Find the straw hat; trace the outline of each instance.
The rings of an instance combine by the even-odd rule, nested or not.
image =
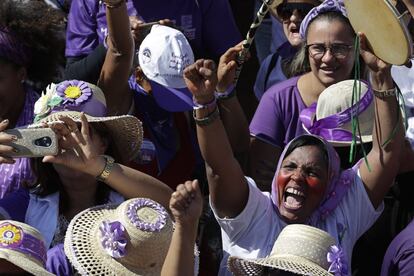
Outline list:
[[[292,224],[287,226],[282,230],[277,239],[269,256],[265,258],[253,259],[244,259],[237,257],[231,256],[228,261],[228,269],[235,275],[262,275],[268,268],[272,268],[302,275],[334,275],[327,271],[336,264],[345,264],[340,258],[344,256],[341,249],[339,253],[334,253],[339,248],[335,246],[335,241],[328,233],[317,228],[301,224]],[[333,262],[328,261],[332,255],[327,254],[334,254]],[[343,272],[348,268],[344,265],[341,267]]]
[[[159,204],[149,199],[141,198],[136,198],[126,201],[119,206],[111,205],[104,205],[91,208],[84,211],[75,216],[68,226],[64,246],[65,252],[70,261],[80,274],[85,275],[159,275],[170,245],[173,229],[173,224],[166,210]]]
[[[130,115],[114,116],[106,116],[107,110],[105,96],[100,88],[92,84],[86,82],[75,80],[71,80],[62,82],[58,84],[50,84],[35,104],[34,109],[35,118],[34,124],[28,127],[38,127],[44,123],[50,123],[60,121],[58,116],[63,115],[70,117],[77,122],[81,122],[80,118],[81,112],[85,112],[88,122],[92,123],[100,122],[104,123],[124,160],[131,160],[135,158],[139,152],[143,138],[142,123],[135,117]]]
[[[278,9],[280,9],[284,3],[285,4],[290,3],[299,5],[302,4],[309,4],[313,6],[317,6],[323,2],[323,0],[274,0],[270,6],[269,5],[269,10],[274,17],[279,18]]]
[[[38,230],[26,224],[10,220],[2,220],[0,223],[0,257],[34,275],[46,276],[55,275],[48,272],[45,268],[47,252],[43,238]]]
[[[372,142],[372,135],[374,119],[374,111],[373,96],[371,88],[365,81],[356,81],[356,87],[361,87],[361,94],[359,104],[352,105],[352,101],[354,84],[354,80],[346,80],[332,85],[327,88],[320,94],[317,102],[315,112],[315,106],[311,106],[301,112],[300,118],[302,122],[304,130],[308,133],[320,136],[335,146],[349,146],[352,142],[352,121],[351,112],[357,113],[359,126],[361,135],[360,137],[363,143]],[[359,134],[357,130],[357,137],[356,142],[359,143]],[[357,95],[353,102],[357,101],[358,97]]]

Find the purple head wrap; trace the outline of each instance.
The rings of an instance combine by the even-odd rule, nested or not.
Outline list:
[[[300,26],[300,30],[299,32],[302,39],[305,39],[305,35],[309,25],[312,20],[321,14],[324,13],[328,12],[333,11],[339,12],[346,17],[347,17],[347,13],[344,4],[342,0],[325,0],[323,3],[318,6],[313,8],[305,17],[302,21]]]
[[[277,179],[283,160],[287,157],[286,153],[292,143],[301,137],[306,136],[311,136],[320,140],[324,145],[328,155],[328,184],[323,198],[318,208],[313,213],[309,219],[309,225],[315,226],[319,221],[323,220],[330,215],[332,211],[336,208],[350,187],[356,175],[355,169],[349,169],[341,172],[340,165],[340,160],[338,155],[332,145],[320,137],[313,135],[302,135],[293,139],[284,149],[280,157],[275,175],[272,184],[272,200],[276,207],[279,208],[279,201]]]
[[[13,32],[5,28],[0,27],[0,56],[9,60],[16,64],[24,66],[28,66],[30,62],[31,58],[31,54],[30,49],[23,44],[16,36]]]

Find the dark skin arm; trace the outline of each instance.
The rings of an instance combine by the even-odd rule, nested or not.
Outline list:
[[[237,160],[234,158],[232,149],[225,129],[221,119],[217,119],[205,126],[201,126],[197,125],[197,133],[199,145],[204,159],[211,169],[207,171],[211,201],[220,217],[236,217],[244,208],[248,199],[249,190],[242,170]],[[192,93],[197,101],[202,104],[206,104],[212,100],[214,96],[214,91],[217,84],[217,77],[214,62],[210,60],[198,60],[195,64],[191,65],[184,70],[184,78],[188,88]],[[197,118],[202,118],[208,115],[210,111],[203,109],[198,109],[196,113]]]

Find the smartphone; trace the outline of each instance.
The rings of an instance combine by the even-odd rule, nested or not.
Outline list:
[[[10,157],[40,157],[48,155],[56,155],[58,152],[58,141],[57,136],[52,129],[48,128],[16,128],[3,131],[6,133],[17,137],[17,140],[7,144],[15,148],[18,152],[12,154]]]

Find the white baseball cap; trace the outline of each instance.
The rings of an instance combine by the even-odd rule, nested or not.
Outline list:
[[[183,33],[173,28],[162,25],[154,25],[151,29],[150,33],[146,36],[140,46],[138,56],[139,64],[147,78],[169,88],[182,88],[186,87],[183,77],[183,72],[186,67],[194,62],[194,55],[190,45]]]

